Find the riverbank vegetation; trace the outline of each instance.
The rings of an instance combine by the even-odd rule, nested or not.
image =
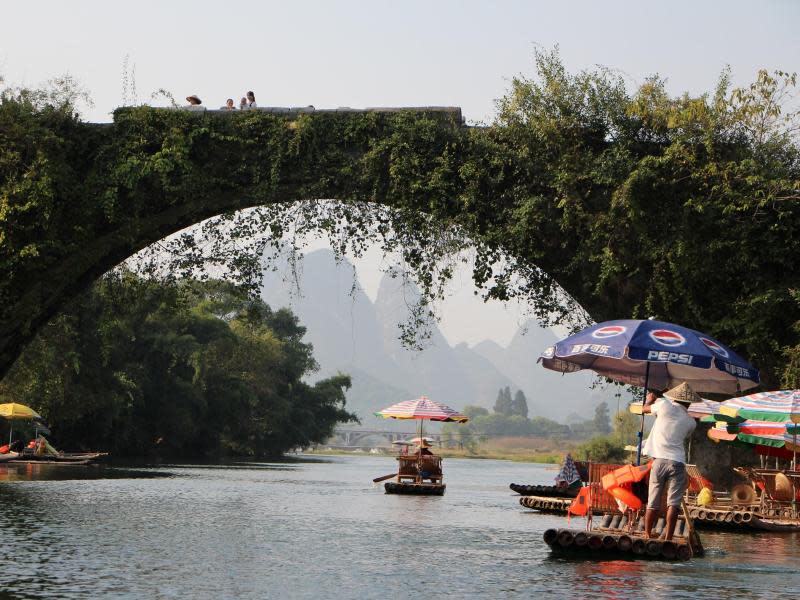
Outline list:
[[[301,380],[317,368],[310,345],[301,341],[305,330],[288,310],[275,311],[228,282],[187,280],[171,285],[142,279],[122,270],[106,275],[43,328],[0,384],[0,401],[22,402],[35,408],[53,425],[52,441],[69,449],[101,449],[119,456],[215,457],[220,456],[268,456],[328,439],[336,423],[356,420],[344,407],[349,378],[343,374],[309,385]]]

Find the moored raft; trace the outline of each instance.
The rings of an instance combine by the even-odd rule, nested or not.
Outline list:
[[[72,464],[79,465],[92,464],[100,459],[108,456],[108,453],[94,452],[96,453],[61,453],[56,455],[52,454],[43,454],[39,455],[31,453],[24,453],[10,460],[9,463],[50,464]]]
[[[800,531],[800,519],[794,517],[790,509],[770,509],[764,510],[757,506],[753,507],[741,506],[720,507],[716,506],[708,507],[689,505],[690,514],[698,527],[709,529],[721,529],[741,531]]]
[[[426,495],[436,495],[440,496],[444,494],[446,488],[446,484],[440,483],[422,483],[400,482],[386,482],[384,485],[386,494]]]
[[[566,515],[567,511],[573,500],[572,498],[564,498],[541,496],[524,496],[519,499],[520,504],[524,507],[539,511],[539,512]]]
[[[523,496],[553,497],[570,498],[576,497],[581,488],[579,486],[567,487],[569,488],[545,485],[527,485],[512,483],[509,486],[511,490]]]

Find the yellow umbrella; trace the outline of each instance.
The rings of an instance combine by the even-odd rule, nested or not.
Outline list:
[[[17,403],[4,403],[0,405],[0,417],[3,417],[9,420],[29,420],[40,419],[42,418],[36,411],[25,405]],[[12,441],[13,427],[12,425],[9,432],[9,446]]]
[[[0,416],[10,420],[13,419],[27,420],[40,419],[42,418],[36,411],[25,405],[17,403],[5,403],[0,405]]]

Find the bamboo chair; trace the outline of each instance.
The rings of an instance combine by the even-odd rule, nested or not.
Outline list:
[[[398,482],[406,481],[410,481],[414,483],[423,483],[423,480],[428,480],[434,483],[441,483],[443,479],[442,462],[442,457],[435,455],[425,455],[419,456],[413,455],[397,456],[398,464]],[[423,479],[422,473],[426,474]]]

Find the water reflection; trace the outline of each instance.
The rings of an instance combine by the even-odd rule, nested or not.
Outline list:
[[[565,519],[525,512],[507,487],[508,482],[546,483],[554,475],[543,467],[494,461],[447,461],[447,494],[442,497],[391,496],[370,482],[372,477],[388,472],[389,458],[363,457],[285,463],[205,464],[53,469],[40,465],[3,466],[0,471],[0,592],[23,597],[92,597],[381,598],[434,596],[487,597],[522,596],[616,598],[757,598],[759,591],[800,589],[795,565],[800,557],[797,535],[701,533],[709,556],[679,564],[653,562],[572,560],[552,557],[540,538],[545,528],[565,526]]]
[[[92,479],[135,478],[150,478],[171,476],[170,473],[151,470],[116,468],[108,467],[102,464],[90,465],[52,464],[53,463],[41,464],[30,462],[28,463],[5,463],[0,466],[0,482],[29,481],[83,480]]]

